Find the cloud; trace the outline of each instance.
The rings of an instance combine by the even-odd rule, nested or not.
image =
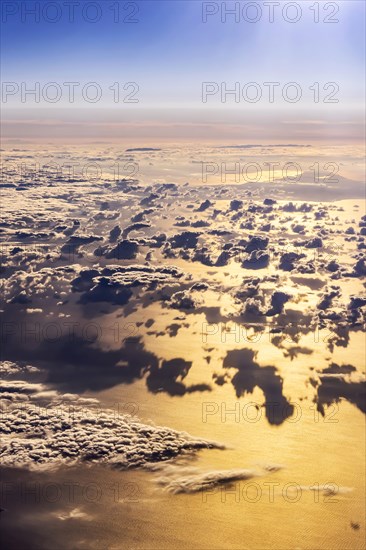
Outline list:
[[[203,471],[199,469],[185,464],[181,458],[173,463],[161,463],[153,466],[149,465],[147,468],[159,474],[155,481],[167,491],[175,494],[184,493],[189,494],[198,492],[209,491],[221,487],[231,486],[238,481],[244,481],[281,470],[284,466],[270,464],[264,465],[261,469],[262,471],[251,469],[238,468],[226,470],[215,470]]]
[[[103,246],[99,247],[95,252],[95,256],[104,256],[108,259],[127,260],[135,259],[137,255],[138,251],[138,243],[127,239],[123,239],[115,247]]]
[[[67,512],[62,513],[56,512],[55,514],[58,519],[62,521],[78,520],[91,521],[93,520],[92,516],[84,512],[79,508],[75,508]]]
[[[146,290],[155,289],[160,285],[168,283],[183,277],[183,272],[179,269],[173,266],[168,266],[158,267],[133,265],[125,266],[109,265],[108,267],[102,268],[84,268],[79,271],[79,275],[71,281],[71,287],[74,292],[82,292],[79,303],[84,304],[92,302],[107,302],[113,305],[125,305],[129,300],[133,294],[132,289],[138,286],[143,286]]]
[[[211,490],[219,486],[230,484],[237,481],[250,479],[258,475],[254,471],[245,469],[234,469],[232,470],[217,470],[199,473],[193,470],[189,473],[183,476],[175,478],[176,479],[159,478],[158,483],[164,486],[166,490],[175,494],[184,493],[193,493]]]
[[[112,410],[80,406],[79,395],[65,396],[55,391],[44,393],[49,389],[41,384],[14,380],[5,382],[2,395],[20,396],[21,406],[17,399],[13,399],[3,413],[1,447],[0,456],[3,467],[22,467],[26,468],[55,467],[83,462],[98,463],[111,467],[122,469],[141,467],[202,449],[223,449],[222,445],[167,428],[144,424],[135,417],[119,414]],[[14,374],[17,366],[6,364],[6,369]],[[47,407],[43,408],[38,405],[43,401],[47,401]],[[24,371],[19,367],[19,375]]]

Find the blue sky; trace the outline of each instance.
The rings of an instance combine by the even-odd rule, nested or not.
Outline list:
[[[278,109],[294,116],[294,106],[278,101],[278,105],[259,104],[253,105],[237,105],[232,101],[222,105],[220,94],[210,99],[210,105],[202,106],[201,95],[202,82],[226,82],[229,89],[234,83],[277,81],[283,84],[294,80],[305,90],[315,82],[336,82],[340,87],[340,105],[333,106],[329,116],[344,116],[361,108],[364,95],[364,36],[365,4],[361,1],[319,2],[320,23],[314,23],[314,13],[310,8],[315,2],[298,1],[302,11],[300,20],[295,23],[286,22],[281,14],[286,2],[275,7],[275,19],[273,23],[268,22],[268,8],[263,1],[256,2],[261,8],[263,17],[256,23],[245,22],[241,11],[239,23],[229,14],[226,22],[222,22],[221,2],[211,3],[218,6],[218,13],[208,17],[205,24],[202,20],[203,3],[198,0],[188,1],[158,1],[114,2],[107,0],[99,2],[101,12],[100,20],[94,23],[83,20],[81,10],[88,2],[81,1],[75,5],[75,20],[70,22],[68,9],[62,0],[58,1],[60,20],[53,23],[49,21],[57,13],[51,9],[36,22],[33,15],[25,15],[24,10],[33,8],[38,3],[28,0],[24,2],[2,2],[2,80],[6,82],[26,82],[31,89],[33,83],[64,82],[73,81],[82,83],[97,82],[103,89],[103,100],[96,105],[86,104],[78,94],[75,105],[68,105],[66,90],[60,102],[53,106],[52,116],[58,115],[61,106],[74,112],[76,107],[90,110],[90,117],[94,116],[97,108],[116,109],[108,87],[114,83],[136,82],[139,86],[139,99],[140,121],[148,110],[151,116],[161,117],[160,109],[199,109],[204,117],[211,107],[237,112],[240,119],[244,107],[250,109],[250,117],[257,110]],[[30,98],[25,105],[20,103],[20,93],[8,100],[5,111],[17,105],[23,116],[34,116],[34,108],[41,109],[39,116],[50,117],[50,105],[42,101],[36,105]],[[296,104],[297,113],[307,108],[308,117],[318,119],[320,110],[312,101],[311,92],[307,91],[300,104]],[[322,18],[332,15],[328,4],[339,5],[339,12],[333,16],[339,23],[323,23]],[[111,5],[119,4],[120,22],[114,22]],[[87,14],[92,18],[96,13],[91,6]],[[129,15],[136,23],[122,22]],[[226,2],[227,9],[233,8],[236,2]],[[48,1],[38,2],[41,10]],[[240,10],[249,2],[239,2]],[[131,106],[132,116],[137,110],[136,106]],[[323,111],[328,112],[330,106],[323,106]],[[16,13],[9,13],[18,8]]]

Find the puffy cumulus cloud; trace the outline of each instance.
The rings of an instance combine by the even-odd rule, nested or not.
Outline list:
[[[366,298],[362,297],[351,296],[350,302],[347,307],[348,313],[348,317],[352,324],[362,323],[366,323]]]
[[[191,257],[191,261],[197,261],[207,266],[211,266],[222,267],[228,265],[229,261],[235,255],[235,251],[231,243],[227,243],[222,246],[211,243],[210,247],[206,246],[197,246],[194,251]]]
[[[350,276],[358,277],[362,277],[366,276],[366,261],[364,257],[360,257],[362,258],[359,258],[355,265],[353,266],[353,270],[350,274]]]
[[[75,253],[77,252],[79,247],[83,245],[87,245],[93,242],[102,240],[102,237],[91,235],[72,235],[64,245],[61,249],[61,252],[65,252],[70,254],[70,252]]]
[[[198,297],[194,297],[188,289],[183,291],[179,291],[173,294],[170,299],[168,303],[169,307],[180,310],[193,310],[197,308],[202,302]]]
[[[135,259],[137,255],[138,251],[138,242],[124,239],[115,246],[116,247],[102,246],[96,249],[95,254],[97,256],[103,256],[108,259],[127,260]]]
[[[29,397],[31,396],[38,400],[42,394],[45,389],[44,384],[36,383],[32,383],[21,380],[3,380],[1,388],[1,396],[2,400],[9,402],[20,401],[28,401]],[[56,393],[52,392],[53,396]]]
[[[133,294],[131,289],[138,286],[143,286],[147,290],[154,290],[158,287],[178,280],[182,278],[184,274],[181,270],[173,266],[154,267],[150,266],[114,266],[113,265],[103,268],[82,269],[79,274],[71,283],[71,287],[74,292],[82,292],[79,302],[83,304],[94,302],[109,302],[115,305],[123,305],[127,303]]]
[[[122,236],[125,240],[131,231],[139,231],[143,229],[151,227],[151,223],[147,222],[136,222],[125,228],[122,233]]]
[[[250,297],[245,300],[241,313],[243,320],[248,321],[252,320],[254,321],[261,317],[265,316],[265,312],[262,307],[263,305],[263,299],[259,298]]]
[[[3,285],[4,298],[7,303],[18,303],[23,304],[30,303],[36,298],[53,297],[58,296],[61,291],[67,291],[69,287],[69,283],[75,275],[78,266],[62,266],[58,267],[51,267],[43,268],[37,271],[16,271]]]
[[[271,316],[279,314],[283,312],[283,308],[286,302],[288,302],[291,297],[289,294],[279,291],[275,291],[272,296],[271,299],[271,306],[267,313],[267,316]]]
[[[263,269],[268,267],[270,259],[270,255],[261,250],[253,250],[249,255],[243,262],[242,266],[247,269]]]
[[[29,402],[33,405],[48,406],[51,400],[53,405],[63,403],[71,403],[79,405],[95,405],[99,402],[93,398],[87,398],[71,393],[60,394],[55,390],[51,389],[43,382],[44,378],[44,374],[38,367],[24,363],[17,363],[10,361],[3,361],[0,363],[1,379],[1,384],[0,393],[2,401],[2,410],[5,411],[15,402]]]
[[[123,266],[115,265],[109,265],[108,267],[84,268],[79,270],[78,277],[72,281],[72,290],[76,292],[82,292],[91,289],[98,280],[98,277],[104,277],[126,287],[144,286],[150,288],[154,288],[158,285],[172,282],[183,277],[184,272],[175,266],[163,266],[159,267],[136,265]]]
[[[230,204],[229,210],[232,211],[236,211],[242,208],[243,208],[243,201],[234,199],[234,200],[231,201]]]
[[[19,372],[20,373],[28,375],[32,375],[42,372],[37,367],[30,365],[24,364],[24,365],[11,362],[12,361],[2,361],[0,370],[1,374],[1,378],[5,379],[6,378],[10,378],[13,376],[19,376]]]
[[[303,203],[299,205],[296,205],[292,202],[290,202],[285,204],[280,208],[285,212],[310,212],[313,208],[313,206],[306,203]]]
[[[97,319],[129,301],[121,316],[141,311],[149,317],[156,314],[147,309],[157,300],[162,301],[169,324],[165,331],[180,346],[188,331],[179,331],[177,308],[190,323],[193,314],[205,314],[208,323],[231,322],[254,324],[253,333],[260,333],[265,322],[272,326],[270,344],[280,347],[287,363],[302,354],[310,355],[310,351],[301,340],[318,326],[332,331],[325,344],[331,353],[337,345],[353,354],[356,339],[349,338],[351,332],[361,331],[366,312],[362,294],[365,274],[365,217],[355,210],[341,214],[340,205],[324,202],[300,202],[314,198],[314,185],[307,193],[302,185],[269,190],[259,181],[257,185],[193,186],[162,184],[163,178],[148,180],[160,182],[147,187],[132,179],[89,181],[79,179],[53,178],[46,171],[37,183],[28,178],[20,200],[15,202],[16,189],[4,188],[1,233],[6,247],[1,251],[5,293],[4,319],[20,321],[16,328],[35,324],[43,317],[78,321],[80,316]],[[149,339],[164,335],[158,322],[152,331],[147,332],[145,346],[130,343],[118,350],[108,350],[98,344],[77,339],[70,346],[70,338],[51,343],[42,341],[37,349],[32,341],[20,347],[17,336],[7,335],[6,358],[42,362],[47,372],[68,391],[96,390],[119,383],[145,379],[150,391],[164,391],[171,395],[181,395],[185,392],[209,389],[206,385],[184,386],[184,375],[190,368],[184,357],[167,361],[147,351]],[[282,383],[273,367],[261,367],[248,358],[248,370],[244,363],[209,380],[215,387],[231,381],[239,394],[249,392],[256,381],[268,395],[281,391]],[[13,388],[7,386],[7,400],[27,400],[31,387]],[[203,288],[187,289],[195,279],[208,281],[210,292],[206,298]],[[336,377],[325,372],[320,382],[324,391]],[[336,388],[333,383],[334,395],[348,394],[350,387],[342,384]],[[174,258],[192,277],[166,264],[175,263]],[[267,266],[279,279],[266,279]],[[331,282],[339,284],[341,295],[335,295]],[[79,152],[73,160],[85,162],[84,153]],[[286,337],[298,345],[284,347]],[[230,298],[229,304],[219,303],[221,296]],[[201,308],[200,301],[205,298],[211,304]],[[193,260],[215,270],[192,265]],[[337,379],[346,384],[351,382],[338,374]],[[247,277],[240,285],[240,279],[247,274],[262,277]],[[104,151],[94,158],[107,159]],[[33,384],[43,383],[40,374]],[[102,255],[92,254],[98,246]],[[307,276],[315,271],[319,277]],[[175,221],[183,227],[174,228]]]
[[[105,277],[98,277],[93,280],[94,286],[87,292],[83,293],[79,301],[82,304],[97,302],[109,302],[114,305],[124,305],[128,302],[132,295],[132,291],[128,288],[116,278],[112,277],[109,278]]]
[[[245,252],[250,253],[254,251],[264,250],[268,247],[269,240],[268,238],[264,238],[257,236],[253,236],[250,240],[245,247]]]
[[[118,238],[121,234],[121,229],[118,224],[110,230],[109,237],[109,241],[110,243],[114,243]]]
[[[286,271],[293,271],[295,268],[298,261],[304,258],[305,258],[305,254],[300,254],[293,252],[286,252],[280,257],[279,269]]]
[[[235,298],[239,301],[245,300],[247,298],[252,297],[256,297],[261,292],[260,289],[261,278],[257,277],[244,277],[243,280],[242,285],[239,289],[235,294]]]
[[[60,256],[60,246],[56,245],[51,246],[47,244],[35,243],[16,245],[9,243],[2,243],[0,246],[0,272],[2,276],[9,278],[14,272],[25,269],[31,271],[35,271],[39,265],[44,265],[57,261]]]
[[[334,285],[325,288],[325,292],[321,295],[320,300],[317,305],[319,318],[323,322],[327,322],[332,331],[336,334],[343,328],[354,329],[361,327],[366,320],[366,298],[359,296],[350,296],[348,304],[346,295],[342,301],[342,292],[341,287]],[[329,343],[333,340],[330,337]]]
[[[197,209],[198,212],[202,212],[206,210],[214,204],[208,199],[204,200]]]
[[[197,247],[198,238],[200,235],[200,233],[187,231],[182,233],[174,235],[169,241],[172,248],[179,248],[188,249]]]
[[[141,205],[149,205],[154,204],[155,201],[160,198],[160,195],[157,193],[152,192],[147,196],[141,199],[140,204]]]
[[[4,392],[8,406],[2,411],[0,459],[3,466],[33,468],[71,465],[77,462],[86,462],[99,463],[122,469],[141,467],[162,461],[205,448],[225,448],[220,444],[191,436],[184,432],[179,432],[170,428],[147,425],[132,416],[119,414],[111,410],[91,407],[78,395],[63,394],[51,390],[42,384],[20,380],[6,381]],[[17,366],[7,364],[5,368],[13,373],[17,370]],[[19,399],[7,398],[8,395],[19,396]],[[48,404],[43,408],[38,405],[43,402]],[[23,374],[20,367],[18,374]]]
[[[317,305],[318,309],[323,310],[325,310],[331,307],[333,303],[333,300],[340,297],[341,295],[341,291],[340,287],[335,285],[331,285],[330,288],[327,287],[321,297],[321,299]]]
[[[153,208],[149,208],[139,212],[135,215],[131,217],[131,222],[135,223],[136,222],[140,222],[144,220],[148,215],[153,213],[156,210]]]

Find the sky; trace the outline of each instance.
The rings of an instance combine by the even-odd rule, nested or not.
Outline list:
[[[82,138],[91,136],[105,139],[134,138],[192,140],[239,139],[251,141],[250,134],[266,135],[280,141],[287,136],[299,140],[361,140],[363,135],[364,61],[365,10],[363,1],[310,2],[243,2],[157,1],[115,2],[104,0],[100,2],[28,1],[2,2],[2,24],[1,53],[3,132],[4,138]],[[271,102],[269,83],[276,82]],[[25,92],[36,89],[36,95]]]

